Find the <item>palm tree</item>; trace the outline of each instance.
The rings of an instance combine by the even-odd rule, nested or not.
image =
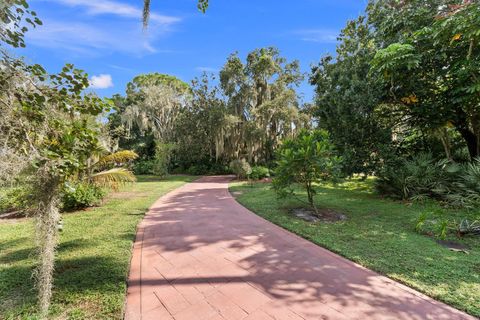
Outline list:
[[[143,15],[143,22],[144,28],[147,28],[150,14],[150,8],[151,0],[144,0]],[[209,0],[198,0],[198,4],[197,5],[198,9],[204,13],[207,9],[209,4]]]
[[[125,150],[109,154],[105,152],[89,160],[91,163],[81,174],[80,178],[88,183],[102,187],[106,187],[116,189],[122,184],[136,181],[134,174],[130,171],[124,168],[116,167],[134,160],[139,156],[134,152],[129,150]]]
[[[98,187],[116,190],[122,185],[135,182],[136,178],[133,172],[122,167],[126,164],[138,158],[138,154],[133,151],[128,150],[118,151],[112,153],[102,146],[100,146],[95,150],[94,150],[91,157],[87,161],[86,166],[78,170],[75,175],[71,177],[70,182],[78,182],[96,186]]]

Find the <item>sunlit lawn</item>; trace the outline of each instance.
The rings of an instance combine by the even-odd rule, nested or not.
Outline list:
[[[406,204],[378,197],[372,193],[372,180],[365,181],[354,180],[340,185],[319,188],[316,202],[319,207],[332,209],[347,214],[347,221],[332,223],[309,223],[295,217],[289,213],[289,208],[298,207],[303,204],[293,199],[277,200],[270,184],[257,183],[252,186],[242,183],[233,183],[230,190],[237,195],[238,201],[264,218],[322,246],[340,254],[358,263],[406,284],[428,295],[465,311],[476,316],[480,316],[480,237],[455,240],[469,246],[469,253],[455,252],[439,245],[434,239],[415,233],[415,222],[420,213],[426,210],[439,210],[438,205],[432,203],[426,204]],[[480,219],[479,210],[472,212],[445,211],[445,215],[459,219],[466,217],[473,219]]]
[[[194,178],[185,176],[172,176],[162,180],[149,176],[141,176],[137,184],[128,186],[107,200],[103,206],[85,211],[64,214],[64,230],[61,236],[55,276],[55,284],[52,309],[50,318],[69,319],[121,319],[126,289],[126,280],[131,253],[131,248],[137,225],[150,205],[159,197],[169,191],[176,188]],[[0,221],[0,319],[36,319],[35,291],[32,286],[32,270],[35,264],[32,237],[33,223],[31,218],[20,222]]]

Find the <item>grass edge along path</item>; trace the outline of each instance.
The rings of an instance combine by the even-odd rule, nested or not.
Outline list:
[[[414,229],[416,219],[420,213],[426,210],[441,210],[437,203],[407,204],[377,197],[372,190],[372,181],[352,180],[335,186],[331,185],[319,188],[315,200],[318,207],[332,209],[346,214],[347,220],[334,223],[310,223],[296,217],[288,212],[292,208],[305,206],[293,198],[278,200],[270,184],[234,182],[230,184],[230,191],[236,198],[238,202],[265,219],[310,241],[377,272],[413,288],[433,298],[444,302],[477,317],[480,315],[480,238],[467,238],[457,241],[470,247],[469,253],[454,252],[437,244],[434,239],[416,233]],[[458,218],[480,219],[479,212],[453,211],[446,210],[444,214]]]
[[[52,305],[49,319],[122,319],[129,264],[137,226],[150,206],[161,196],[195,179],[189,176],[170,176],[162,180],[152,176],[139,176],[137,183],[123,187],[120,191],[109,195],[102,206],[63,215],[64,228],[61,234],[56,263],[54,290]],[[32,271],[35,265],[33,239],[33,219],[26,219],[18,221],[0,221],[0,319],[37,319],[35,292],[33,286]]]

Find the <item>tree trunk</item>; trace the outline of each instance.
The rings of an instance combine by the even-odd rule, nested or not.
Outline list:
[[[305,186],[307,191],[307,193],[308,201],[311,207],[315,212],[316,214],[318,213],[317,210],[316,206],[315,206],[313,194],[312,185],[311,183],[307,182]]]
[[[42,190],[38,197],[38,206],[36,212],[36,241],[38,253],[39,263],[35,272],[36,284],[38,292],[38,302],[42,318],[47,318],[52,293],[53,281],[53,275],[58,235],[58,225],[60,220],[59,205],[59,179],[51,175],[47,172],[39,172],[39,177],[36,185]]]
[[[471,159],[473,160],[479,156],[479,152],[478,137],[470,130],[466,128],[458,128],[457,126],[457,129],[465,141],[467,145]]]

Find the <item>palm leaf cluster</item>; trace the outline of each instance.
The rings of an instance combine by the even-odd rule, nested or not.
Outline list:
[[[480,158],[470,163],[461,164],[445,159],[436,161],[431,154],[425,153],[416,156],[408,160],[403,160],[398,163],[387,165],[378,173],[377,188],[382,194],[386,194],[399,199],[408,200],[424,200],[430,198],[436,199],[442,201],[449,206],[461,208],[473,208],[480,204]]]
[[[126,150],[108,154],[101,157],[92,165],[88,168],[86,177],[87,181],[101,187],[116,189],[121,185],[127,183],[135,182],[136,179],[133,173],[127,169],[118,167],[138,158],[138,155],[134,152],[129,150]]]

